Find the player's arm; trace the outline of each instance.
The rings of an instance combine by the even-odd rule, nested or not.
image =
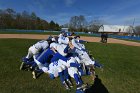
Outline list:
[[[64,53],[68,53],[70,47],[69,46],[68,44],[64,50]]]
[[[55,53],[57,53],[57,49],[56,51],[55,48],[52,47],[51,50]]]
[[[77,43],[76,44],[75,40],[72,40],[71,43],[73,46],[81,50],[81,46],[80,48]]]
[[[80,43],[88,43],[88,41],[80,40],[77,41]]]
[[[72,42],[70,42],[68,43],[70,48],[73,49],[74,49],[74,44],[73,46]]]
[[[51,62],[58,61],[60,59],[66,62],[66,61],[69,59],[63,56],[59,53],[57,52],[53,57],[51,60]]]

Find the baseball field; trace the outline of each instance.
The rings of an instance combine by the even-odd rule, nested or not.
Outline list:
[[[105,65],[103,70],[101,70],[97,68],[96,71],[97,76],[98,74],[98,79],[94,81],[88,76],[86,76],[82,77],[85,83],[88,83],[92,85],[88,93],[140,93],[140,87],[139,89],[140,83],[140,53],[140,47],[138,46],[130,46],[119,44],[114,44],[110,43],[108,44],[104,44],[97,42],[91,42],[86,44],[87,49],[90,50],[96,60],[97,59],[101,64]],[[21,58],[27,54],[28,49],[30,46],[38,41],[37,39],[8,39],[4,38],[6,39],[0,39],[0,93],[75,93],[75,87],[70,90],[65,90],[61,84],[59,78],[57,78],[53,80],[50,79],[48,75],[44,74],[39,78],[35,80],[32,77],[32,76],[31,72],[25,71],[20,71],[19,69],[21,62]],[[73,82],[75,81],[72,78]]]

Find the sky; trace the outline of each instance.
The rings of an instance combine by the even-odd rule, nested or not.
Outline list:
[[[52,20],[62,25],[69,22],[70,18],[73,16],[75,16],[84,15],[87,21],[89,22],[96,19],[102,20],[105,24],[120,25],[132,25],[134,21],[134,25],[140,25],[140,0],[0,0],[0,9],[12,8],[13,9],[17,12],[27,11],[31,13],[31,12],[35,12],[37,16],[38,16],[41,18],[47,20],[45,21],[50,21]],[[135,22],[134,20],[135,19]]]

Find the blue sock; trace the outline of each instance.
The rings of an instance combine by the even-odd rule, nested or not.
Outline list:
[[[71,68],[72,67],[76,67],[79,68],[80,66],[80,64],[78,63],[70,63]]]
[[[24,62],[28,65],[32,65],[36,62],[33,61],[31,62]]]
[[[63,73],[61,72],[59,72],[60,79],[63,84],[64,80]]]
[[[35,62],[32,64],[32,68],[35,68],[37,65]]]
[[[82,76],[86,74],[85,73],[82,68],[79,68],[78,70],[81,74]]]
[[[80,84],[83,84],[83,82],[80,76],[79,79]]]
[[[67,69],[63,71],[64,75],[66,80],[69,79],[69,75]]]
[[[74,74],[74,78],[76,82],[77,86],[79,83],[79,78],[77,74]]]

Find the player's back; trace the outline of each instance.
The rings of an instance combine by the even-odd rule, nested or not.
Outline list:
[[[58,43],[61,44],[68,44],[69,40],[69,38],[68,37],[60,36],[58,39]]]
[[[41,49],[45,50],[49,45],[47,41],[43,40],[40,41],[35,44],[34,43],[35,48],[40,50]]]
[[[68,53],[64,53],[64,49],[68,46],[63,44],[58,44],[57,49],[57,50],[61,55],[66,56],[67,54]]]

